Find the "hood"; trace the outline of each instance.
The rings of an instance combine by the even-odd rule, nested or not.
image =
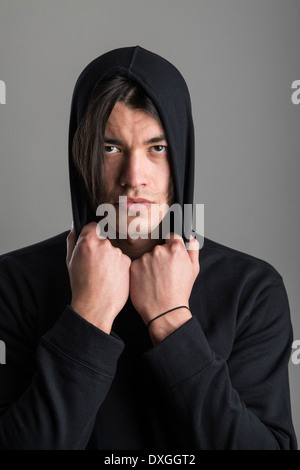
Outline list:
[[[194,180],[194,132],[189,92],[186,83],[179,71],[168,61],[156,54],[144,49],[139,46],[121,48],[108,52],[100,56],[87,65],[78,78],[74,90],[72,99],[69,132],[69,171],[73,221],[77,238],[84,225],[96,219],[96,215],[92,210],[89,203],[84,183],[73,162],[72,151],[72,143],[78,125],[83,117],[95,89],[100,82],[117,74],[124,76],[136,81],[145,91],[155,104],[161,119],[167,138],[170,152],[175,194],[175,201],[181,205],[193,203]]]

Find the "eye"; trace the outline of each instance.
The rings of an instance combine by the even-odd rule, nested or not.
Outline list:
[[[163,153],[167,151],[167,147],[162,145],[154,145],[156,146],[152,146],[151,149],[154,153]]]
[[[106,146],[104,147],[105,153],[109,154],[113,154],[118,152],[120,150],[115,146],[106,145]]]

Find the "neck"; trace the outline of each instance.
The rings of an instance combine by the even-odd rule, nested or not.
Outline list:
[[[141,239],[141,238],[134,240],[129,237],[125,239],[117,239],[111,240],[112,245],[121,249],[124,254],[128,256],[132,260],[134,260],[141,257],[144,253],[152,251],[155,246],[163,242],[159,239]]]

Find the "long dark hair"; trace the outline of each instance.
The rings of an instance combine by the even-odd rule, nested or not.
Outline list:
[[[153,102],[139,85],[135,82],[125,77],[119,76],[115,76],[102,82],[96,89],[89,104],[86,112],[77,129],[73,140],[72,151],[74,163],[77,169],[83,177],[92,208],[95,211],[99,204],[103,203],[105,195],[106,185],[104,157],[104,134],[107,121],[114,106],[117,102],[123,102],[132,109],[140,109],[146,112],[152,117],[157,120],[162,127],[158,112]]]

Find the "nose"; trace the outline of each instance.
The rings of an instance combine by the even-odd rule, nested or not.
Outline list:
[[[142,152],[136,151],[132,151],[127,153],[126,157],[123,162],[121,170],[120,177],[119,181],[121,186],[125,187],[125,186],[133,188],[147,185],[147,170],[145,158],[143,158]]]

